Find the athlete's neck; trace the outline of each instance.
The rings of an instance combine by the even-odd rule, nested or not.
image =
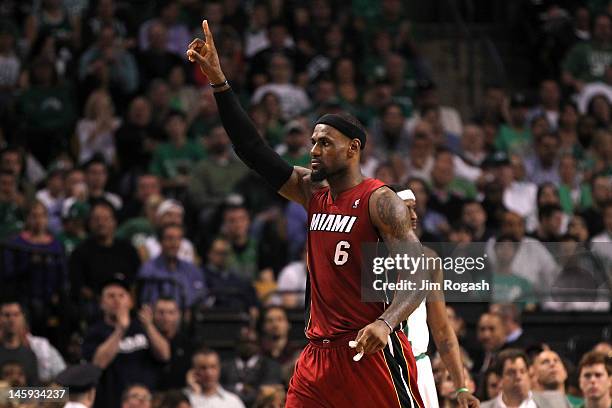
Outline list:
[[[358,167],[353,171],[348,168],[346,173],[341,173],[328,177],[327,181],[329,185],[331,195],[333,200],[335,200],[339,194],[354,187],[362,182],[364,178],[360,171]]]

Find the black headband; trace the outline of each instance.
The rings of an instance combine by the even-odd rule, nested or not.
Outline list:
[[[361,149],[364,149],[366,141],[366,133],[361,129],[348,121],[341,116],[336,114],[326,114],[318,119],[315,125],[320,124],[325,124],[334,128],[347,137],[351,139],[358,139],[361,143]]]

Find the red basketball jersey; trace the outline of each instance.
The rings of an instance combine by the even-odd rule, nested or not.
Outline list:
[[[372,193],[384,185],[380,180],[366,178],[359,184],[341,193],[333,201],[328,187],[316,191],[312,195],[308,210],[308,252],[307,257],[309,276],[309,315],[307,319],[306,336],[312,340],[330,339],[351,332],[357,331],[372,322],[382,314],[385,306],[382,302],[376,303],[365,303],[361,301],[361,279],[362,243],[376,243],[380,239],[370,219],[369,210],[369,200]]]

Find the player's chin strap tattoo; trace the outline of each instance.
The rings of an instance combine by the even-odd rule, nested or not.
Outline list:
[[[248,116],[239,103],[231,88],[227,90],[214,93],[221,121],[230,139],[237,154],[244,163],[264,178],[277,192],[290,177],[294,169],[286,162],[271,148],[264,141]]]

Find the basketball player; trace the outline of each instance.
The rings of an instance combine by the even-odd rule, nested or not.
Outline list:
[[[223,74],[208,23],[203,21],[205,40],[195,39],[190,45],[186,56],[198,64],[211,83],[222,122],[239,157],[285,197],[307,208],[309,223],[307,264],[309,272],[307,291],[308,318],[306,332],[309,341],[298,361],[288,389],[286,408],[332,408],[355,407],[360,408],[425,407],[418,393],[415,361],[407,339],[400,326],[427,295],[425,291],[396,291],[391,304],[361,302],[361,280],[362,242],[376,242],[381,236],[392,257],[400,253],[413,257],[422,256],[422,247],[411,228],[407,208],[395,193],[378,180],[364,178],[360,171],[359,158],[366,141],[366,132],[356,119],[346,114],[325,115],[318,120],[312,134],[311,169],[289,166],[263,140],[242,108]],[[415,276],[424,278],[427,271],[417,270]],[[316,184],[325,181],[327,185]]]
[[[417,364],[419,391],[425,405],[430,408],[438,408],[439,406],[431,363],[427,353],[429,338],[429,324],[438,351],[443,362],[447,368],[453,381],[456,392],[458,406],[462,408],[480,407],[479,401],[470,392],[466,386],[463,366],[458,341],[448,319],[442,291],[438,293],[431,293],[428,300],[421,303],[415,312],[411,314],[408,320],[407,333]],[[416,230],[418,218],[416,211],[416,198],[412,190],[407,189],[396,193],[404,202],[409,212],[413,230]],[[442,271],[438,270],[431,276],[438,282],[442,282]],[[435,252],[425,246],[424,251],[427,256],[433,257],[437,256]]]

